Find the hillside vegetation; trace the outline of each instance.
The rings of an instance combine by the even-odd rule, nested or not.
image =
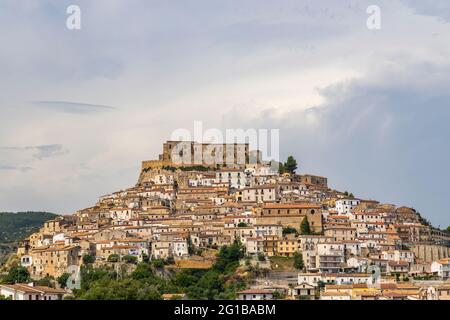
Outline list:
[[[6,212],[0,212],[0,265],[8,254],[15,250],[17,242],[27,237],[34,232],[38,230],[42,226],[44,222],[55,218],[57,215],[47,212],[20,212],[16,213]]]

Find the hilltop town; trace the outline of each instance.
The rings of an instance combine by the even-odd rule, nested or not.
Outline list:
[[[174,161],[172,152],[180,141],[167,141],[158,160],[143,161],[139,177],[135,186],[99,197],[94,206],[46,222],[39,231],[20,242],[17,254],[21,267],[26,268],[32,280],[68,278],[72,275],[73,285],[50,287],[21,283],[0,284],[0,295],[16,299],[60,299],[77,289],[75,275],[85,264],[97,269],[107,266],[115,269],[124,267],[132,273],[142,261],[151,264],[161,273],[170,272],[171,276],[182,270],[207,270],[217,265],[217,252],[222,248],[238,245],[242,253],[233,269],[236,274],[246,274],[246,279],[233,293],[234,299],[249,300],[284,299],[363,300],[407,299],[412,300],[450,300],[450,233],[435,228],[413,208],[381,203],[371,199],[361,199],[351,193],[332,189],[326,177],[309,174],[298,174],[297,162],[291,157],[276,170],[271,163],[262,161],[258,152],[249,151],[249,144],[222,145],[236,156],[242,155],[244,161],[223,165],[209,161],[187,164]],[[161,298],[193,298],[186,292],[172,293],[165,291]],[[193,155],[198,147],[203,150],[206,146],[189,141],[188,148]]]

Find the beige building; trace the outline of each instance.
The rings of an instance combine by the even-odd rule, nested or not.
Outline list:
[[[55,245],[57,246],[53,246],[31,249],[30,255],[33,263],[28,267],[31,275],[37,278],[49,276],[58,277],[67,271],[67,268],[72,265],[79,265],[81,261],[80,251],[80,247],[75,245],[61,245],[63,246]]]
[[[267,203],[261,208],[255,209],[256,215],[257,216],[256,221],[257,224],[280,224],[284,227],[290,226],[300,231],[300,225],[304,218],[307,218],[312,231],[317,233],[322,231],[322,210],[320,205],[307,203],[291,204]]]
[[[237,144],[219,144],[199,143],[192,141],[168,141],[163,144],[163,152],[159,157],[160,161],[170,162],[178,164],[193,165],[197,165],[216,166],[217,164],[229,166],[237,165],[242,167],[249,162],[249,143]]]

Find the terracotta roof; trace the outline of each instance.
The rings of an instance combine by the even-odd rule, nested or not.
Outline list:
[[[320,205],[307,203],[299,204],[287,204],[271,203],[267,203],[264,205],[264,209],[302,209],[309,208],[320,209],[321,207]]]
[[[0,287],[3,287],[26,293],[44,293],[62,294],[66,293],[66,291],[61,289],[57,289],[43,286],[31,286],[27,284],[18,284],[8,285],[4,284],[6,285],[0,285]]]

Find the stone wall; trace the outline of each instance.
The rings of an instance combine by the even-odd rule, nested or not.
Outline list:
[[[430,262],[450,257],[450,248],[445,246],[429,244],[416,244],[412,246],[412,250],[415,254],[416,258],[423,260],[427,262]]]

